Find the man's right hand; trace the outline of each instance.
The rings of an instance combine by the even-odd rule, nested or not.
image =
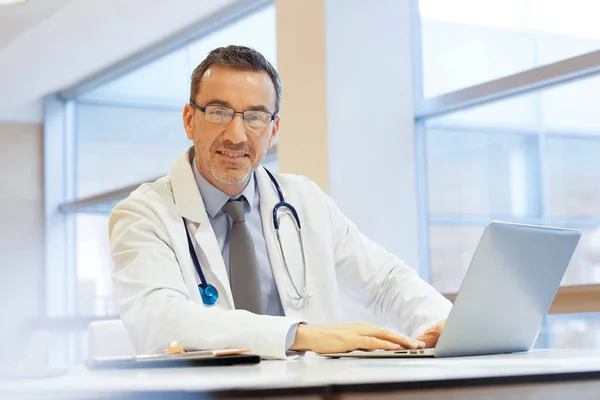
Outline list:
[[[295,340],[289,350],[298,351],[312,351],[318,353],[330,353],[347,352],[357,350],[364,350],[368,351],[381,349],[384,350],[390,350],[424,348],[426,344],[409,337],[396,334],[388,330],[381,328],[362,322],[355,322],[342,324],[314,326],[300,324],[297,328]]]

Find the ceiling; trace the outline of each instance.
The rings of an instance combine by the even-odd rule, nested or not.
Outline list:
[[[73,0],[29,0],[27,3],[8,6],[0,6],[0,52],[11,42],[27,31],[32,29]]]
[[[0,6],[0,121],[21,121],[36,122],[42,120],[42,98],[48,94],[73,87],[110,69],[115,65],[133,56],[140,54],[185,31],[194,28],[199,23],[220,12],[227,12],[228,7],[246,6],[250,3],[265,3],[265,0],[40,0],[30,0],[25,5]]]

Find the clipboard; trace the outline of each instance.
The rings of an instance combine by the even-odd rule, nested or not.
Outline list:
[[[89,369],[126,369],[149,368],[166,368],[189,367],[214,366],[221,366],[243,364],[258,364],[261,358],[257,355],[247,353],[249,350],[235,349],[222,349],[220,350],[213,350],[191,351],[179,353],[169,353],[118,357],[97,357],[89,359],[85,362],[85,366]]]

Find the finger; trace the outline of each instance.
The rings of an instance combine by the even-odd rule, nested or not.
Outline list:
[[[425,342],[427,347],[434,347],[437,343],[446,321],[442,320],[436,325],[428,329],[420,335],[417,336],[416,339]]]
[[[366,335],[374,337],[379,339],[384,340],[401,345],[404,348],[421,348],[425,346],[425,343],[404,335],[397,334],[389,330],[380,328],[372,327],[373,328],[366,332]]]
[[[430,348],[435,347],[439,338],[439,333],[434,331],[428,331],[416,337],[416,339],[424,343],[425,343],[426,347]]]
[[[362,337],[358,342],[358,348],[364,350],[368,351],[377,350],[398,350],[402,348],[400,345],[389,341],[379,339],[372,337]]]

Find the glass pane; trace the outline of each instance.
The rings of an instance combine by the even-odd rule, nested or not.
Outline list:
[[[540,125],[548,132],[588,134],[589,135],[600,136],[600,116],[598,104],[598,93],[600,93],[600,75],[582,80],[573,82],[539,92],[539,113],[541,118]]]
[[[470,263],[484,228],[477,226],[430,226],[429,230],[430,238],[430,254],[431,284],[439,291],[443,293],[456,293],[459,288]]]
[[[208,54],[214,48],[233,44],[251,47],[262,53],[268,61],[276,67],[277,63],[277,43],[276,20],[275,6],[271,5],[262,10],[213,33],[194,42],[189,45],[189,65],[190,73]]]
[[[108,215],[95,215],[77,214],[76,219],[76,256],[78,299],[76,307],[78,315],[115,315],[116,311],[113,298],[112,272],[113,268],[108,237]]]
[[[582,235],[579,243],[563,279],[560,285],[575,285],[600,283],[600,227],[595,229],[591,228],[575,228],[581,231]]]
[[[146,104],[179,106],[187,102],[189,95],[191,70],[189,68],[188,48],[184,47],[139,68],[123,76],[105,84],[83,95],[81,99],[88,100],[116,102],[114,101],[142,104]]]
[[[546,190],[548,194],[548,203],[547,208],[549,215],[555,217],[600,218],[600,138],[596,139],[561,137],[548,137],[545,148],[545,156]]]
[[[539,204],[537,140],[535,136],[527,135],[495,134],[472,131],[462,131],[458,129],[454,131],[429,128],[427,132],[427,175],[429,203],[429,213],[434,214],[459,214],[463,215],[482,214],[486,215],[495,214],[518,216],[537,215]]]
[[[224,27],[210,34],[188,44],[184,47],[164,56],[86,94],[83,98],[88,99],[111,101],[124,101],[139,104],[156,104],[180,106],[188,100],[189,96],[191,73],[212,49],[232,44],[249,46],[261,52],[272,64],[276,65],[276,22],[274,5],[270,5],[257,12]]]
[[[535,346],[537,348],[579,349],[600,348],[600,313],[588,313],[590,314],[564,315],[549,315],[546,319]]]
[[[77,197],[81,198],[116,189],[148,180],[154,179],[167,173],[176,159],[192,144],[187,138],[183,126],[181,110],[165,110],[144,108],[78,104],[76,108],[76,121],[77,143],[76,151],[77,167]]]
[[[597,28],[597,0],[557,0],[550,2],[546,0],[418,0],[422,22],[422,43],[424,90],[425,97],[434,96],[516,73],[538,66],[551,63],[599,49],[600,45],[600,32]]]

